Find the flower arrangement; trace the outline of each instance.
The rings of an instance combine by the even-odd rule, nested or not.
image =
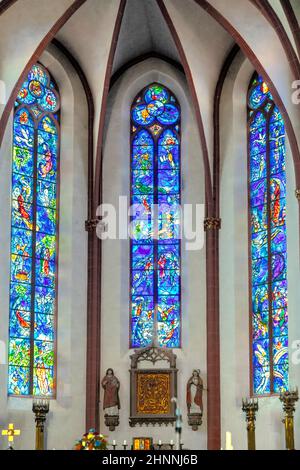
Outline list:
[[[95,431],[95,429],[91,429],[86,433],[85,433],[81,439],[77,441],[76,442],[73,448],[73,450],[106,450],[107,448],[107,443],[106,436],[102,435]]]

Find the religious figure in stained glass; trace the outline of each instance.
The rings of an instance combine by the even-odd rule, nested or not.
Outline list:
[[[54,347],[57,270],[57,192],[59,137],[59,112],[60,102],[57,88],[48,71],[40,64],[35,64],[29,72],[19,92],[15,103],[13,133],[12,192],[10,304],[9,339],[9,377],[8,394],[15,395],[53,396],[55,390],[54,385],[55,380]]]
[[[286,188],[285,153],[285,125],[279,110],[275,104],[269,90],[268,86],[263,80],[261,76],[255,75],[250,86],[248,96],[249,156],[249,220],[251,243],[251,288],[252,310],[251,319],[252,329],[252,385],[253,393],[259,395],[278,393],[288,388],[288,324],[287,301],[287,252],[286,229]]]
[[[155,335],[160,347],[168,347],[179,348],[181,343],[180,329],[180,106],[173,93],[165,87],[157,83],[153,83],[141,91],[134,101],[131,110],[131,203],[133,207],[131,218],[131,348],[145,347],[152,343]]]

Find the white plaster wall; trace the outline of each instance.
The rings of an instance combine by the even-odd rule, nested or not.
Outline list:
[[[86,217],[87,197],[87,106],[81,85],[73,69],[53,47],[41,57],[41,61],[52,73],[58,84],[61,96],[61,140],[60,181],[59,268],[57,350],[57,398],[51,401],[47,424],[47,449],[70,449],[75,441],[85,430],[86,311],[87,281],[86,277],[87,253],[87,238],[84,229],[84,221]],[[16,449],[34,449],[35,429],[31,398],[7,398],[7,357],[9,302],[10,240],[10,190],[12,150],[12,116],[6,132],[0,156],[0,217],[2,221],[0,225],[0,315],[1,319],[0,342],[6,351],[0,362],[0,421],[2,426],[12,421],[22,431],[21,437],[16,439],[15,445]],[[0,444],[4,449],[7,443],[2,439]]]
[[[110,93],[105,135],[103,173],[104,171],[103,201],[118,206],[118,195],[129,196],[130,184],[130,106],[137,93],[145,86],[154,81],[158,81],[172,90],[180,102],[182,111],[182,203],[204,203],[204,176],[201,149],[197,129],[185,80],[181,73],[168,64],[158,59],[149,59],[129,69],[117,82]],[[129,335],[129,240],[105,240],[103,244],[102,259],[102,314],[101,337],[101,371],[102,377],[108,367],[112,367],[121,383],[120,396],[121,403],[120,426],[112,433],[105,427],[101,402],[101,431],[109,435],[110,442],[114,439],[120,443],[126,439],[129,443],[133,436],[153,436],[155,443],[160,439],[164,442],[175,440],[173,427],[144,427],[130,428],[128,421],[130,411],[129,406],[130,389],[129,374],[130,363],[129,356],[133,351],[128,349]],[[187,380],[194,368],[200,368],[206,384],[206,322],[205,251],[186,251],[184,241],[182,245],[182,342],[183,346],[181,350],[174,350],[178,358],[178,392],[179,404],[183,411],[184,426],[182,438],[187,447],[194,449],[206,449],[206,410],[202,427],[196,433],[187,426],[185,398]],[[205,411],[206,409],[206,391],[204,393]],[[104,394],[101,390],[101,401]]]
[[[213,167],[213,128],[212,124],[213,116],[213,106],[215,90],[217,82],[222,65],[234,42],[231,36],[202,8],[192,0],[166,0],[165,4],[180,40],[191,72],[194,85],[197,94],[203,125],[211,168]]]
[[[225,432],[231,430],[233,437],[233,446],[237,449],[247,449],[247,439],[245,417],[241,410],[241,402],[243,397],[249,396],[249,302],[248,279],[248,214],[247,185],[247,118],[246,99],[249,82],[254,71],[252,65],[239,54],[231,67],[223,90],[221,102],[221,206],[222,228],[220,232],[220,305],[221,327],[221,399],[222,421],[222,443],[224,448]],[[296,364],[293,343],[300,338],[300,324],[297,306],[299,302],[299,238],[298,205],[294,192],[295,182],[292,156],[287,142],[287,230],[288,252],[288,278],[290,361],[290,385],[300,385],[300,365]],[[284,428],[282,422],[282,407],[278,397],[259,398],[259,410],[256,426],[257,449],[285,449]],[[300,434],[295,425],[296,448],[300,446]],[[299,422],[300,412],[299,406],[296,415],[296,423]]]
[[[84,70],[89,83],[94,101],[95,112],[94,127],[94,157],[96,157],[96,152],[99,129],[99,122],[102,103],[104,82],[113,33],[117,17],[120,4],[120,0],[87,0],[72,16],[68,22],[61,28],[56,37],[64,44],[77,60]]]
[[[289,62],[277,33],[270,23],[258,10],[254,4],[246,0],[208,0],[211,5],[221,14],[242,37],[248,46],[253,52],[274,84],[286,109],[294,129],[295,135],[299,145],[300,110],[298,104],[292,101],[292,95],[293,91],[292,84],[294,79]]]
[[[296,44],[294,38],[293,32],[289,24],[288,18],[287,17],[281,4],[280,0],[269,0],[269,2],[271,6],[274,10],[278,16],[284,28],[293,47],[296,54],[298,55]]]
[[[72,3],[72,0],[53,0],[50,2],[46,0],[25,0],[27,1],[17,2],[10,7],[0,18],[0,26],[1,30],[0,43],[0,79],[4,81],[6,89],[6,97],[8,98],[11,92],[27,63],[38,46],[49,31],[56,22]],[[4,108],[0,102],[0,114]]]

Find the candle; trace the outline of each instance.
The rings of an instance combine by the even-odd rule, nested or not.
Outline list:
[[[170,443],[171,447],[174,443],[174,442],[171,438]]]
[[[127,445],[127,441],[125,440],[124,439],[123,445],[126,446]]]
[[[232,441],[232,436],[231,432],[226,432],[226,450],[233,450]]]
[[[117,445],[116,444],[116,440],[113,440],[113,446]]]
[[[161,439],[160,441],[159,439],[158,444],[161,445],[162,443]]]

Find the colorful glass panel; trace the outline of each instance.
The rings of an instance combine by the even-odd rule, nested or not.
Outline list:
[[[278,393],[288,388],[288,325],[287,302],[287,249],[285,217],[286,213],[285,135],[284,122],[280,113],[274,102],[267,85],[260,76],[256,75],[251,84],[248,97],[249,141],[249,172],[251,257],[252,335],[252,375],[253,393],[259,395]]]
[[[13,395],[46,396],[50,397],[54,395],[55,331],[55,317],[57,262],[57,190],[59,138],[58,132],[59,118],[56,113],[59,109],[59,94],[47,70],[39,64],[34,64],[19,92],[15,105],[13,135],[12,196],[10,316],[9,329],[9,373],[8,394]]]
[[[131,331],[130,345],[135,348],[145,347],[156,340],[159,346],[178,348],[181,344],[180,278],[180,111],[180,107],[173,93],[160,84],[154,83],[143,90],[134,101],[131,111],[131,203],[133,207],[131,215]]]

